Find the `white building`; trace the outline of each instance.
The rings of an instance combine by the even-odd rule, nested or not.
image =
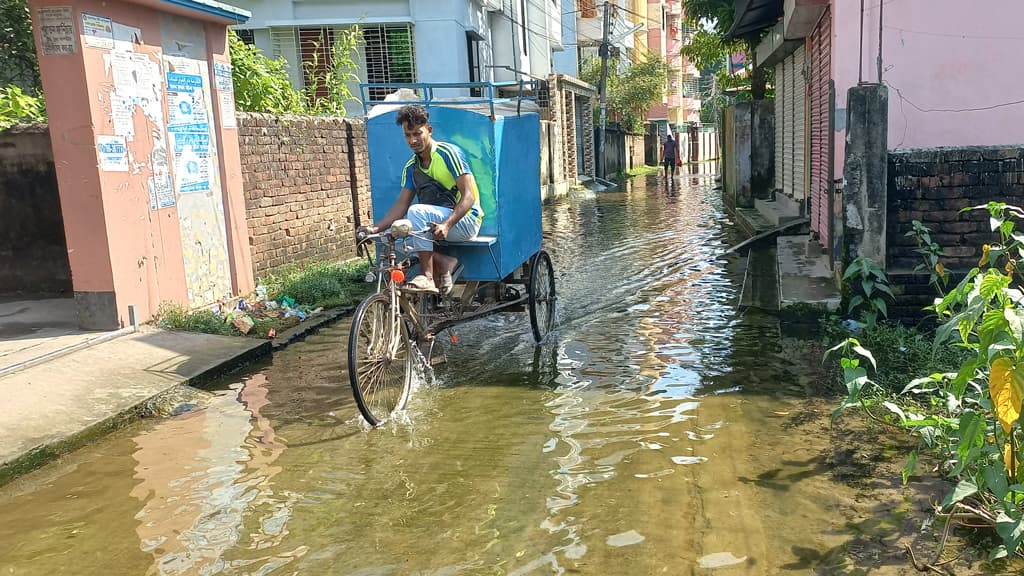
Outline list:
[[[235,4],[252,12],[252,18],[237,30],[244,40],[257,46],[267,55],[287,59],[293,84],[301,88],[307,84],[305,62],[329,63],[334,32],[356,25],[362,29],[364,40],[358,52],[359,81],[376,83],[508,81],[523,78],[546,78],[552,71],[552,51],[562,51],[562,0],[234,0]],[[360,115],[363,109],[357,102],[348,107],[351,114]],[[374,100],[382,98],[386,90],[367,95]],[[354,82],[352,92],[359,95]]]

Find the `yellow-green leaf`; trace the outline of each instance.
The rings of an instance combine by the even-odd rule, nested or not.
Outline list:
[[[996,415],[1005,432],[1009,433],[1014,423],[1019,419],[1022,400],[1024,400],[1024,377],[1014,365],[1011,359],[1003,357],[993,361],[990,370],[990,376],[989,380],[991,396]]]

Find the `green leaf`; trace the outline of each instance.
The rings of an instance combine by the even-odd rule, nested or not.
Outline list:
[[[848,391],[848,400],[852,403],[856,403],[859,399],[859,395],[864,385],[869,382],[865,368],[858,367],[844,369],[844,382]]]
[[[1004,512],[1000,512],[997,516],[996,521],[996,530],[1002,539],[1007,550],[1012,550],[1016,551],[1019,547],[1021,542],[1024,537],[1024,521],[1020,518],[1012,518]]]
[[[854,311],[857,307],[864,302],[864,297],[860,295],[855,295],[851,300],[848,307],[848,311],[850,312]]]
[[[984,446],[984,437],[986,425],[986,420],[973,411],[969,411],[961,415],[958,429],[960,436],[960,440],[957,446],[957,454],[959,459],[957,469],[961,470],[968,465],[971,454],[973,450]]]
[[[1017,343],[1020,343],[1024,337],[1024,325],[1017,311],[1011,308],[1006,308],[1004,311],[1004,316],[1007,322],[1007,327],[1010,333]]]
[[[902,477],[903,485],[906,486],[910,477],[914,475],[916,471],[918,459],[918,454],[917,450],[913,450],[908,457],[907,461],[902,470]]]
[[[960,481],[952,492],[946,496],[942,504],[942,509],[947,509],[957,503],[974,494],[978,493],[978,488],[972,481],[965,479]]]
[[[1000,218],[994,217],[990,217],[990,230],[993,231],[999,230],[1004,222],[1004,220]]]
[[[979,290],[981,297],[988,301],[1008,287],[1012,279],[995,270],[989,270],[981,279]]]
[[[895,299],[895,297],[892,291],[888,285],[884,283],[880,282],[875,284],[875,288]]]
[[[873,291],[873,288],[875,284],[870,278],[863,278],[861,282],[861,286],[866,297],[870,297]]]
[[[980,351],[987,352],[988,348],[1001,334],[1008,333],[1008,324],[1002,309],[990,309],[983,314],[978,330],[978,335],[980,342]]]
[[[883,316],[883,317],[888,318],[887,303],[881,298],[875,298],[871,300],[874,305]]]
[[[901,423],[906,420],[906,416],[903,410],[899,406],[894,403],[887,401],[883,402],[883,406],[887,408],[890,412],[899,417]]]
[[[871,364],[874,369],[877,370],[877,364],[871,352],[857,343],[852,345],[852,350],[859,355],[867,359]]]
[[[991,561],[1007,557],[1008,553],[1005,545],[1001,544],[991,550],[987,558]]]
[[[987,465],[982,470],[982,475],[985,482],[985,487],[1001,501],[1005,500],[1009,490],[1006,470],[1004,466]]]

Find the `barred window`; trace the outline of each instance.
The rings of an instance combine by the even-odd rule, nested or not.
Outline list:
[[[362,28],[363,32],[366,73],[366,83],[411,83],[416,81],[414,46],[412,27],[406,23],[399,25],[369,25]],[[368,98],[372,101],[381,101],[393,88],[370,88]]]
[[[235,29],[234,31],[242,42],[247,45],[251,46],[255,44],[254,30],[250,29]]]
[[[410,83],[416,81],[413,33],[410,24],[371,24],[361,26],[362,38],[359,49],[360,69],[358,74],[361,80],[370,83]],[[293,85],[299,88],[318,85],[317,96],[326,90],[325,76],[332,67],[332,47],[337,33],[348,28],[347,26],[324,26],[320,27],[284,28],[271,28],[271,36],[274,58],[283,57],[289,64],[289,72]],[[371,88],[367,96],[372,101],[381,101],[393,88]]]

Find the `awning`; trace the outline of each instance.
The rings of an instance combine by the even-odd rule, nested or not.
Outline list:
[[[726,35],[728,39],[742,38],[748,35],[759,32],[774,25],[784,14],[783,0],[734,0],[735,13],[733,26]]]

